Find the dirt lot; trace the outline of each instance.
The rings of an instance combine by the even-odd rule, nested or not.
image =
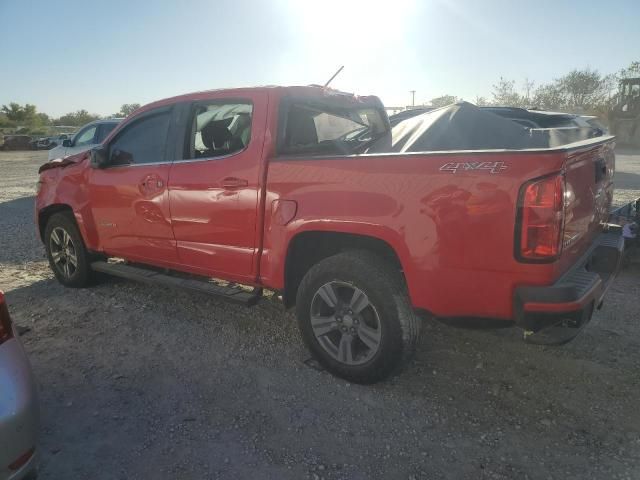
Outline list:
[[[612,286],[607,302],[583,334],[565,348],[546,348],[523,344],[516,329],[476,330],[455,328],[432,321],[426,324],[415,362],[405,373],[383,384],[366,387],[352,385],[304,365],[308,356],[297,331],[293,316],[276,303],[266,301],[252,310],[208,297],[113,279],[88,290],[67,290],[53,281],[31,223],[36,169],[47,156],[43,153],[0,153],[0,288],[5,289],[16,324],[31,328],[23,337],[39,383],[43,417],[41,479],[307,479],[443,479],[595,479],[640,478],[640,266],[632,263]],[[640,156],[628,154],[617,161],[626,194],[640,189]]]

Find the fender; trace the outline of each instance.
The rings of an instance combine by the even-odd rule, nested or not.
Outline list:
[[[41,226],[42,216],[60,210],[68,209],[72,211],[86,247],[90,250],[99,251],[99,241],[89,202],[87,187],[88,163],[89,154],[85,152],[74,157],[70,157],[62,162],[58,162],[56,166],[47,167],[46,163],[40,170],[39,190],[37,195],[35,208],[37,217],[37,225]]]

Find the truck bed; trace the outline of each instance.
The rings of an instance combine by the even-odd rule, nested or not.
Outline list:
[[[273,266],[283,263],[277,258],[294,235],[304,231],[339,230],[374,236],[387,242],[398,254],[414,305],[441,316],[477,316],[513,319],[512,295],[517,285],[549,285],[562,275],[583,254],[606,220],[613,189],[612,181],[614,157],[612,137],[599,137],[557,147],[514,150],[504,149],[387,153],[347,156],[278,156],[270,160],[267,187],[269,198],[286,198],[297,202],[298,210],[294,221],[284,227],[274,225],[268,215],[265,221],[265,242],[261,265],[261,274],[266,284],[284,285],[284,270]],[[564,238],[565,247],[559,260],[552,263],[534,264],[518,262],[514,254],[514,239],[519,195],[523,182],[564,171],[567,188],[565,202],[566,220]]]

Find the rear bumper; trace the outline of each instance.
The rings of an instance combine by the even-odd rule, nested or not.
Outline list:
[[[624,240],[621,235],[614,233],[604,233],[599,236],[586,254],[552,286],[524,286],[516,288],[514,296],[514,307],[516,318],[516,323],[524,329],[525,341],[541,344],[563,344],[574,338],[589,321],[595,309],[601,306],[605,293],[620,269],[624,250]]]

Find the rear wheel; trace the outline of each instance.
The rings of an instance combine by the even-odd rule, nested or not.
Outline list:
[[[297,316],[303,338],[316,359],[331,373],[357,383],[371,383],[381,380],[400,369],[413,354],[419,333],[419,321],[410,304],[401,274],[392,265],[376,255],[365,251],[354,251],[343,253],[324,259],[309,270],[303,279],[298,291],[296,306]]]
[[[88,285],[91,279],[90,260],[79,231],[75,222],[69,214],[63,213],[57,213],[52,216],[47,223],[44,238],[45,246],[51,269],[60,283],[69,287],[83,287]]]

